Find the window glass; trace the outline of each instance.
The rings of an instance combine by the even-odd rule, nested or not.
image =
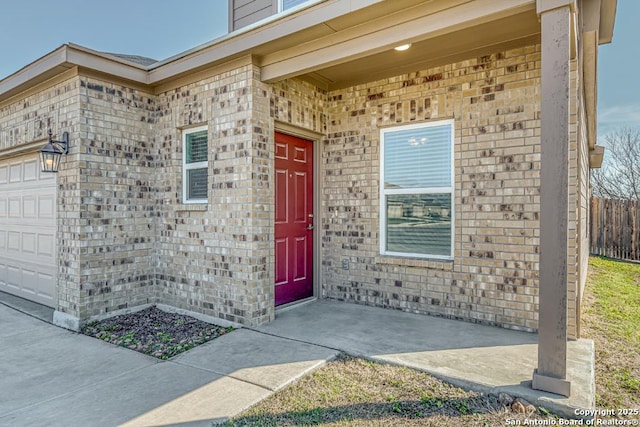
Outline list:
[[[387,251],[393,252],[449,256],[451,252],[451,194],[412,194],[410,195],[388,195],[386,199],[387,209]]]
[[[381,236],[380,249],[383,254],[414,257],[451,259],[453,255],[453,180],[452,176],[453,120],[439,122],[395,127],[381,130],[381,201],[380,224]]]
[[[397,188],[409,188],[442,187],[451,185],[451,126],[446,125],[424,128],[412,129],[385,133],[385,179],[384,184],[386,189]]]
[[[206,203],[208,199],[208,131],[206,127],[191,129],[184,132],[183,137],[183,203]]]
[[[200,169],[191,169],[187,171],[187,179],[188,183],[187,190],[187,198],[191,200],[200,200],[207,199],[207,168],[202,168]]]
[[[282,10],[287,10],[291,8],[306,2],[307,0],[283,0],[282,3]]]
[[[186,135],[186,163],[194,163],[198,162],[207,161],[207,130],[202,131],[190,133]]]

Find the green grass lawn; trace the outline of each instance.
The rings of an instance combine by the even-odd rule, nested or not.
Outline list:
[[[515,414],[494,396],[486,396],[463,390],[440,381],[425,373],[404,367],[376,363],[357,358],[343,356],[317,370],[250,409],[225,425],[234,427],[245,426],[391,426],[395,427],[442,426],[504,426],[507,419],[523,421],[529,418],[558,420],[544,411],[526,414]]]
[[[640,264],[619,261],[593,256],[590,261],[588,282],[583,300],[582,337],[594,339],[596,351],[596,405],[603,409],[640,408]]]
[[[231,426],[426,426],[503,426],[509,420],[519,420],[523,424],[530,419],[560,421],[541,408],[530,414],[515,414],[494,396],[486,396],[456,388],[425,373],[402,367],[385,365],[345,356],[317,370],[250,409],[226,425]],[[596,382],[598,407],[606,409],[640,408],[640,265],[599,258],[591,258],[588,282],[583,300],[582,337],[594,339],[596,347]]]

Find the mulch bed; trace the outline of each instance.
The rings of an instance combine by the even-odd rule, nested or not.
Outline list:
[[[116,316],[102,321],[94,321],[82,327],[81,332],[86,335],[120,346],[165,360],[232,331],[232,327],[220,327],[194,318],[187,315],[165,312],[154,306],[134,313]]]

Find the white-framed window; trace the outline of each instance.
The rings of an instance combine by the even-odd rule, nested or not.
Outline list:
[[[183,131],[183,182],[182,190],[183,198],[183,203],[206,203],[208,199],[208,130],[206,126],[188,129]]]
[[[444,120],[435,122],[408,125],[380,129],[380,252],[384,255],[442,259],[453,259],[454,249],[454,175],[453,159],[454,120]]]

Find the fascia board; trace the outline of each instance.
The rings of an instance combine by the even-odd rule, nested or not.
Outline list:
[[[110,55],[97,52],[77,45],[65,44],[23,68],[17,72],[0,81],[0,102],[13,96],[27,89],[45,81],[66,70],[77,66],[97,71],[141,84],[147,85],[148,75],[145,67],[123,61],[118,61]]]
[[[148,73],[144,68],[117,61],[108,56],[99,55],[92,51],[83,49],[78,49],[74,46],[67,49],[67,62],[82,67],[97,71],[142,84],[147,84],[148,80]]]
[[[63,45],[48,54],[29,64],[13,74],[0,81],[0,101],[9,98],[21,90],[20,88],[26,85],[32,86],[53,76],[50,73],[58,67],[65,66],[65,68],[71,68],[71,65],[67,66],[67,45]]]

